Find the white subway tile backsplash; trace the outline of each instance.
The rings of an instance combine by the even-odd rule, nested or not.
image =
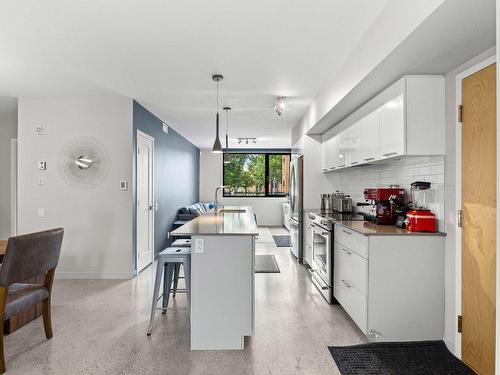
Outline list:
[[[388,164],[364,166],[359,168],[352,168],[332,173],[336,174],[329,179],[332,192],[338,190],[350,195],[353,199],[353,204],[364,200],[363,193],[364,188],[377,187],[386,187],[392,184],[396,184],[404,188],[407,196],[407,201],[411,200],[410,195],[410,184],[415,181],[426,181],[431,182],[431,193],[429,199],[429,205],[431,209],[437,217],[440,225],[441,230],[444,225],[443,217],[444,213],[444,156],[431,156],[429,157],[409,158]]]

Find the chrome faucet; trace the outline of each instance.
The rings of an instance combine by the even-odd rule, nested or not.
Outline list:
[[[215,193],[214,207],[216,212],[219,210],[218,194],[219,190],[220,190],[226,187],[225,185],[221,185],[216,188]]]

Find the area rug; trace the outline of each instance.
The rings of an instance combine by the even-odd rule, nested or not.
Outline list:
[[[475,373],[448,351],[443,341],[422,341],[420,342],[410,342],[372,343],[353,346],[339,347],[328,347],[330,352],[342,375],[448,375],[471,375]]]
[[[277,247],[290,247],[292,246],[291,241],[291,236],[289,235],[275,235],[274,237],[273,235],[274,243],[275,241]]]
[[[256,254],[255,257],[255,273],[280,273],[280,270],[277,262],[274,255],[266,255]]]

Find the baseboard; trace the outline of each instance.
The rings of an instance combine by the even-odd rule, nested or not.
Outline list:
[[[55,278],[58,279],[79,279],[83,280],[88,279],[125,279],[127,280],[133,278],[132,274],[128,272],[66,272],[62,271],[60,272],[56,271]]]
[[[451,339],[445,336],[444,338],[443,336],[443,340],[448,349],[451,353],[455,355],[455,345],[454,340]]]

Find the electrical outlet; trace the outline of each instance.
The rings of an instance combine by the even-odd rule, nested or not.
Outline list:
[[[38,165],[38,170],[46,170],[46,161],[39,161],[37,165]]]
[[[45,135],[46,133],[46,129],[44,125],[42,124],[38,124],[40,125],[36,125],[35,130],[36,134],[39,135]]]
[[[204,251],[204,239],[200,238],[196,238],[198,239],[195,239],[195,245],[194,249],[195,253],[203,253]]]
[[[128,182],[126,181],[120,181],[120,190],[125,191],[128,189]]]

